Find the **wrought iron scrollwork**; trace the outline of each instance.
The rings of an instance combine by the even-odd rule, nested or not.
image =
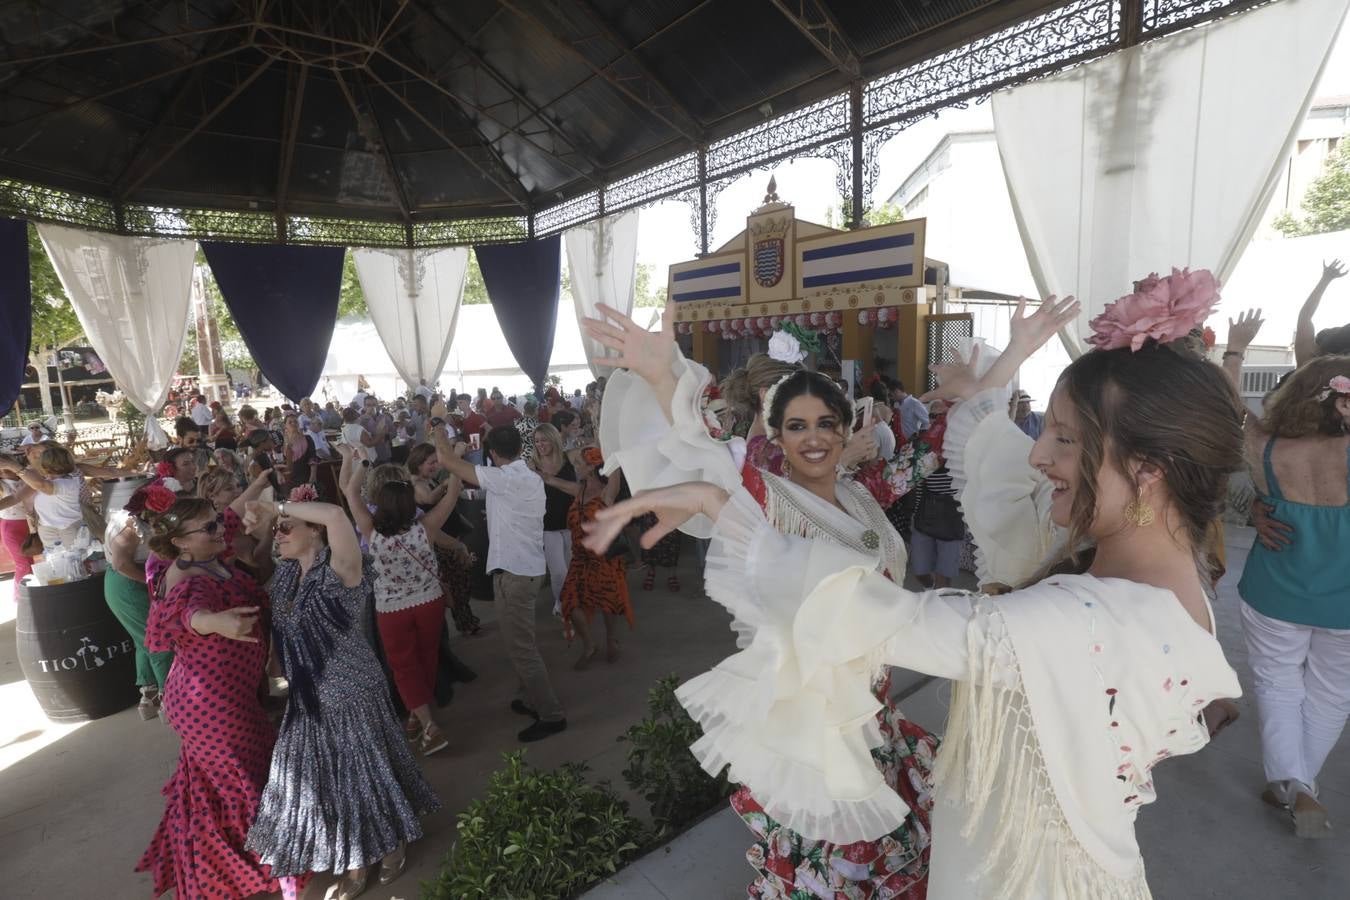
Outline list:
[[[406,231],[401,223],[292,215],[286,218],[287,239],[295,243],[363,247],[406,247]]]
[[[847,135],[849,130],[849,96],[846,92],[823,100],[797,111],[782,115],[710,145],[707,154],[707,174],[710,179],[743,172],[747,170],[796,155]]]
[[[676,196],[687,189],[698,184],[698,164],[697,153],[691,152],[663,164],[617,181],[604,190],[605,208],[607,213],[645,205]]]
[[[129,234],[148,236],[168,236],[186,238],[217,238],[240,241],[277,242],[276,217],[269,213],[204,209],[186,209],[137,205],[129,205],[123,208],[123,230]]]
[[[1144,0],[1142,12],[1142,27],[1145,34],[1164,30],[1172,30],[1212,18],[1264,4],[1271,0]]]
[[[939,109],[988,95],[998,88],[1056,71],[1110,51],[1119,43],[1121,15],[1121,0],[1074,0],[1057,8],[869,83],[863,90],[864,126],[870,129],[881,125],[913,123]]]
[[[53,189],[7,179],[0,179],[0,212],[11,216],[106,231],[116,231],[118,226],[116,210],[113,204],[107,201],[72,192]]]
[[[413,230],[413,242],[416,247],[429,247],[463,245],[475,245],[521,241],[528,237],[528,224],[525,218],[520,216],[506,216],[424,222],[415,224]]]
[[[534,230],[536,236],[542,236],[558,232],[599,217],[600,213],[600,192],[592,191],[549,207],[536,213],[534,217]]]

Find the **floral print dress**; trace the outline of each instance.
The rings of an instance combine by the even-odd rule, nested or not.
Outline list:
[[[870,753],[889,786],[902,798],[911,811],[904,824],[879,840],[840,844],[807,837],[779,823],[767,814],[748,788],[742,787],[730,798],[732,807],[758,839],[745,854],[759,876],[747,888],[748,896],[757,900],[925,900],[931,839],[932,773],[939,739],[905,717],[890,698],[891,676],[887,667],[872,684],[873,693],[883,705],[876,718],[884,742]],[[751,452],[742,469],[742,483],[763,509],[766,505],[767,487],[757,463],[762,458]]]

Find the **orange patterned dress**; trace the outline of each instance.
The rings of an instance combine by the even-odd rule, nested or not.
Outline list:
[[[568,510],[567,521],[573,537],[572,558],[561,592],[562,615],[565,635],[570,642],[574,634],[571,618],[572,610],[581,610],[588,621],[592,621],[596,612],[625,616],[631,629],[635,622],[626,579],[626,565],[622,556],[611,559],[592,553],[582,542],[586,535],[582,524],[593,520],[603,501],[599,495],[584,501],[579,495]]]

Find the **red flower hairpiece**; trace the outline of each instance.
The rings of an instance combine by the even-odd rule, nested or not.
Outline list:
[[[587,447],[582,452],[582,457],[587,464],[597,469],[603,468],[604,463],[603,457],[599,448],[593,447]]]
[[[176,473],[176,466],[167,460],[162,460],[156,465],[155,472],[156,476],[163,478],[167,478],[174,477]]]
[[[145,494],[143,507],[157,514],[161,514],[168,510],[177,499],[176,494],[160,483],[152,483],[144,488]]]

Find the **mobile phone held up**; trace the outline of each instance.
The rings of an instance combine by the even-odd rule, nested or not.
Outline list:
[[[855,433],[861,430],[867,425],[872,424],[872,418],[874,398],[868,396],[854,402],[854,419],[852,429]]]

